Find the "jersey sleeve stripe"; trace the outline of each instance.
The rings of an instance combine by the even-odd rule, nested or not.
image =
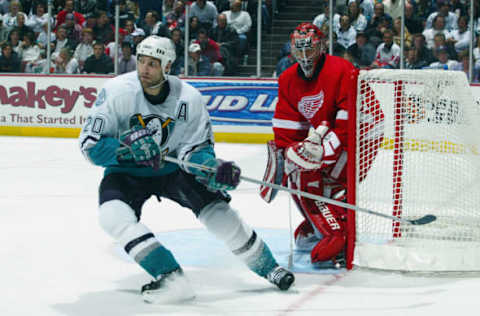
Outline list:
[[[292,129],[297,130],[308,130],[310,127],[310,123],[307,121],[298,122],[298,121],[285,120],[281,119],[273,118],[272,120],[272,124],[274,128]]]
[[[345,110],[340,110],[337,112],[336,119],[339,120],[348,120],[348,112]]]

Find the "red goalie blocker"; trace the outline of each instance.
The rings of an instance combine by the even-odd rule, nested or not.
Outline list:
[[[358,72],[355,81],[354,88],[349,96],[350,100],[350,104],[348,125],[348,141],[349,145],[347,149],[348,158],[347,165],[347,203],[354,205],[356,204],[356,180],[357,166],[360,173],[358,176],[359,181],[363,181],[367,175],[377,155],[379,149],[384,139],[384,114],[377,99],[373,90],[368,84],[364,85],[360,85],[358,81]],[[351,210],[347,212],[346,231],[346,265],[347,269],[352,269],[354,256],[356,229],[355,212]],[[357,147],[362,148],[367,148],[364,155],[360,156],[356,151]],[[357,134],[363,137],[357,140]],[[359,86],[362,86],[361,91],[357,91]],[[360,112],[362,117],[357,117]],[[363,119],[357,123],[357,119]],[[363,133],[358,133],[360,129]]]

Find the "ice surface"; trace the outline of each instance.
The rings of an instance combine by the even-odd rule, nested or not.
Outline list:
[[[252,273],[205,231],[190,211],[164,199],[160,204],[153,198],[145,204],[142,219],[178,257],[197,295],[194,301],[181,305],[159,306],[144,304],[139,294],[140,286],[151,280],[139,267],[128,260],[110,238],[100,228],[97,222],[97,192],[103,169],[91,165],[83,159],[75,139],[0,137],[0,316],[58,316],[206,315],[433,315],[476,314],[480,308],[478,297],[480,290],[480,279],[473,277],[426,277],[360,270],[336,273],[296,273],[297,281],[292,291],[280,292],[267,282]],[[289,203],[287,195],[282,193],[269,205],[259,198],[256,185],[242,182],[238,190],[234,191],[232,205],[270,244],[279,261],[285,264],[289,251]],[[217,143],[216,148],[219,158],[235,160],[241,167],[244,175],[261,180],[266,159],[264,146]],[[295,269],[300,270],[306,262],[298,254]],[[302,220],[293,208],[293,226]]]

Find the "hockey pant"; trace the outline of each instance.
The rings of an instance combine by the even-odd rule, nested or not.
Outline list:
[[[323,261],[332,260],[344,249],[346,241],[344,220],[346,216],[344,208],[322,202],[322,201],[310,199],[293,194],[291,194],[299,210],[305,219],[297,228],[295,232],[295,237],[297,248],[303,249],[307,248],[311,249],[311,259],[312,263]],[[288,180],[289,187],[294,190],[300,189],[302,191],[317,195],[323,196],[324,192],[323,173],[319,170],[313,170],[311,171],[296,171],[290,174]]]

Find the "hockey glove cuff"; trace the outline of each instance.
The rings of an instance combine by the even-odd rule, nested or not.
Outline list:
[[[212,190],[231,190],[235,189],[238,185],[240,181],[240,177],[241,171],[239,167],[233,162],[229,161],[224,161],[220,159],[210,159],[204,163],[204,165],[212,168],[216,168],[216,172],[202,171],[202,175],[197,176],[196,179],[201,183],[202,183]]]

